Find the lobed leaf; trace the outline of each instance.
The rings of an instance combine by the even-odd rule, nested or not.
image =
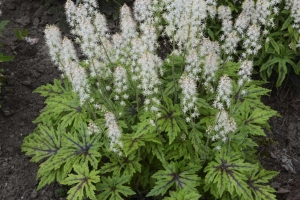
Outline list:
[[[160,170],[151,177],[157,179],[156,185],[154,187],[147,195],[148,196],[153,196],[164,195],[167,191],[169,189],[175,184],[177,188],[182,189],[187,188],[188,190],[195,191],[195,187],[199,185],[200,183],[200,179],[196,174],[197,171],[200,170],[201,166],[192,164],[185,166],[185,162],[184,164],[183,162],[179,163],[172,162],[168,164],[167,163],[163,164],[165,170]]]
[[[122,197],[127,197],[136,193],[128,186],[124,186],[124,184],[129,183],[130,179],[130,176],[127,176],[123,175],[123,176],[103,177],[101,183],[100,182],[97,186],[98,189],[101,193],[98,195],[97,196],[98,199],[105,200],[107,199],[112,200],[121,200],[125,199]]]
[[[75,185],[68,191],[68,195],[67,199],[70,200],[81,200],[85,197],[88,197],[93,200],[96,200],[95,191],[96,189],[95,184],[99,182],[100,181],[99,174],[98,176],[99,171],[93,170],[90,171],[88,165],[83,164],[85,165],[74,165],[73,167],[74,171],[78,174],[69,174],[67,178],[62,182],[62,184],[71,185]]]

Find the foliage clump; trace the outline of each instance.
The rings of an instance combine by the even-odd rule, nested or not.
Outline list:
[[[83,59],[79,59],[72,41],[66,37],[62,38],[59,28],[49,24],[44,32],[51,59],[63,73],[62,79],[38,88],[36,92],[47,98],[46,106],[41,114],[34,122],[39,124],[34,132],[25,138],[22,149],[35,162],[41,162],[37,177],[40,181],[38,189],[54,181],[70,186],[67,199],[123,199],[132,195],[153,197],[166,200],[201,199],[251,199],[256,200],[275,199],[274,190],[267,183],[278,173],[262,169],[255,157],[256,137],[265,135],[264,130],[269,128],[268,119],[277,113],[261,102],[260,97],[268,94],[269,90],[263,88],[264,81],[254,81],[251,77],[256,59],[262,51],[266,34],[271,34],[272,16],[278,14],[277,5],[281,5],[279,1],[257,0],[259,1],[246,0],[242,3],[217,1],[191,0],[136,0],[133,6],[133,13],[126,4],[120,10],[120,24],[121,32],[110,35],[105,17],[97,11],[97,2],[92,0],[84,0],[78,6],[70,0],[65,4],[67,19],[76,38],[75,42],[80,45]],[[162,38],[171,46],[169,55],[161,55],[163,47]],[[276,44],[272,44],[276,51]]]

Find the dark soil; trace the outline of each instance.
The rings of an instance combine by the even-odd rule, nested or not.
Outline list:
[[[52,82],[54,78],[58,78],[59,74],[55,66],[52,64],[44,43],[43,32],[45,28],[46,24],[56,24],[66,33],[68,29],[64,19],[63,10],[58,0],[51,4],[36,0],[2,0],[2,4],[0,8],[3,12],[0,20],[10,20],[0,40],[5,45],[0,51],[7,55],[14,55],[15,57],[13,61],[6,63],[0,63],[0,68],[4,70],[5,79],[0,98],[0,102],[2,106],[0,113],[0,200],[29,200],[33,199],[44,200],[49,200],[60,199],[58,193],[61,188],[58,184],[53,184],[36,191],[37,186],[36,175],[38,168],[38,164],[30,162],[30,158],[26,157],[21,151],[21,147],[24,137],[33,132],[35,126],[32,122],[39,114],[44,105],[44,99],[37,94],[32,93],[34,89],[44,84]],[[272,133],[268,132],[268,138],[261,139],[258,151],[262,165],[269,170],[279,171],[281,173],[272,180],[272,185],[277,191],[278,199],[293,200],[300,200],[300,92],[289,82],[279,90],[273,88],[272,97],[266,97],[263,101],[280,113],[282,117],[275,117],[270,120]],[[29,33],[28,37],[34,38],[38,38],[38,43],[31,45],[23,40],[18,40],[14,33],[14,29],[28,29]],[[293,78],[300,80],[299,75]]]
[[[51,62],[44,43],[43,32],[46,24],[57,23],[61,17],[53,7],[44,7],[41,1],[3,0],[1,7],[3,14],[0,20],[10,20],[4,31],[0,40],[4,47],[0,50],[6,55],[14,55],[15,57],[13,61],[6,63],[0,63],[0,66],[4,71],[5,78],[0,101],[2,105],[0,119],[0,200],[29,200],[33,199],[44,200],[56,199],[54,192],[58,186],[52,185],[44,188],[36,192],[37,183],[36,176],[38,165],[30,162],[30,158],[25,156],[20,150],[24,137],[34,131],[35,125],[31,122],[40,114],[40,110],[44,107],[44,99],[37,94],[31,93],[39,86],[51,82],[60,75]],[[15,29],[28,29],[29,33],[28,37],[39,39],[38,43],[31,45],[24,40],[18,40],[14,32]]]

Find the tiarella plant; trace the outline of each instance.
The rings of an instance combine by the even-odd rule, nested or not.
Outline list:
[[[97,11],[97,3],[93,0],[84,0],[77,6],[70,0],[65,5],[67,19],[81,49],[82,61],[78,57],[71,40],[62,36],[58,28],[52,25],[46,27],[45,36],[50,55],[53,61],[63,73],[63,78],[47,85],[39,87],[36,91],[46,98],[46,105],[41,114],[35,121],[38,125],[34,132],[25,138],[22,149],[28,156],[32,156],[32,162],[41,162],[37,177],[40,181],[38,189],[54,181],[70,186],[67,199],[122,199],[137,196],[151,196],[157,199],[196,199],[251,199],[260,200],[275,199],[274,190],[267,184],[278,172],[263,170],[255,156],[256,138],[265,135],[264,130],[269,128],[268,119],[277,113],[263,104],[260,99],[262,95],[266,95],[269,91],[260,86],[266,82],[251,80],[255,55],[262,48],[264,40],[261,23],[265,23],[277,3],[268,0],[244,1],[242,14],[231,13],[234,2],[227,2],[231,7],[212,0],[136,0],[133,7],[133,14],[128,6],[124,5],[120,12],[120,33],[110,34],[105,17]],[[212,26],[214,17],[222,21],[221,35],[213,34]],[[233,17],[237,18],[233,24]]]

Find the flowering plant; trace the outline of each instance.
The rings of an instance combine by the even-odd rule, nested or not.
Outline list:
[[[32,158],[32,162],[41,162],[37,177],[40,181],[38,189],[54,181],[71,186],[68,192],[68,199],[121,199],[134,196],[153,196],[159,199],[275,199],[274,191],[267,182],[278,173],[262,169],[255,156],[256,136],[265,136],[264,129],[269,129],[268,119],[277,113],[260,101],[260,96],[268,94],[268,90],[260,86],[266,82],[250,80],[253,69],[253,56],[261,47],[261,31],[258,25],[268,18],[261,3],[269,0],[259,1],[244,0],[253,7],[243,7],[244,17],[251,16],[246,22],[236,22],[237,26],[232,26],[230,6],[219,5],[214,0],[163,0],[159,1],[143,0],[136,0],[133,7],[133,14],[125,4],[120,11],[120,33],[111,34],[108,30],[105,17],[97,11],[97,3],[93,0],[84,0],[78,7],[70,0],[65,4],[67,19],[81,49],[80,61],[71,40],[66,37],[62,39],[59,29],[52,25],[46,27],[45,36],[50,55],[53,61],[63,73],[63,78],[47,85],[39,87],[36,91],[47,98],[46,106],[41,114],[34,122],[39,124],[34,132],[25,138],[22,148]],[[210,25],[205,23],[213,19],[217,14],[222,21],[222,33],[219,40],[214,40]]]

